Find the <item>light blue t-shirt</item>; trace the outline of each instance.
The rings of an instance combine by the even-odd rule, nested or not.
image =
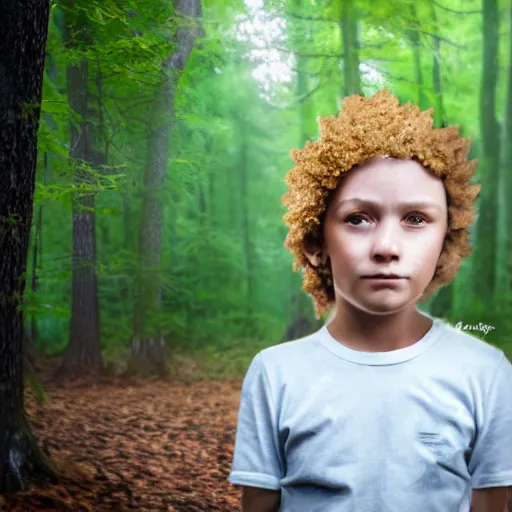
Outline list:
[[[337,342],[325,327],[305,338],[267,348],[254,357],[244,380],[238,417],[234,457],[229,480],[233,484],[281,490],[281,512],[469,512],[472,488],[512,486],[512,366],[502,351],[435,318],[432,327],[422,339],[409,347],[388,352],[372,353],[353,350]]]

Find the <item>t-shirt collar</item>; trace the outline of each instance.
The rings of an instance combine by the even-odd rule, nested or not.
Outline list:
[[[443,323],[441,319],[434,317],[422,311],[421,314],[431,319],[433,323],[431,327],[423,337],[411,345],[403,348],[385,352],[371,352],[359,351],[348,347],[337,341],[330,333],[326,324],[318,331],[318,335],[323,346],[339,357],[351,362],[366,365],[390,365],[404,362],[416,357],[421,354],[431,346],[438,339],[441,332]]]

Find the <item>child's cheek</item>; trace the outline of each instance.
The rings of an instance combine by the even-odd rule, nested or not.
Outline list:
[[[436,267],[442,248],[442,243],[436,240],[427,240],[422,242],[411,243],[408,249],[408,259],[411,264],[414,273],[429,274],[434,274]]]

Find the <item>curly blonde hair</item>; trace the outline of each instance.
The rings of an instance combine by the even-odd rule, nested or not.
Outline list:
[[[475,203],[480,191],[480,184],[469,184],[479,162],[467,159],[472,139],[460,136],[459,127],[433,128],[433,108],[421,112],[418,106],[409,103],[401,106],[398,99],[385,88],[368,98],[357,95],[346,97],[338,115],[319,119],[320,137],[318,141],[306,143],[303,149],[293,149],[290,154],[296,166],[284,177],[289,190],[282,196],[282,203],[288,208],[284,220],[289,229],[284,246],[294,257],[293,270],[303,270],[303,289],[313,298],[317,318],[334,304],[333,280],[329,261],[313,267],[303,252],[306,240],[322,240],[323,220],[330,200],[339,185],[343,173],[377,156],[415,160],[443,180],[448,202],[448,230],[434,276],[422,295],[421,300],[428,298],[441,286],[449,284],[454,278],[461,264],[461,259],[470,255],[472,250],[469,238],[469,229],[475,218]]]

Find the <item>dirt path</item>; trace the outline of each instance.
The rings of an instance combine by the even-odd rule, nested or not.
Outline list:
[[[194,512],[205,511],[239,511],[240,491],[226,482],[231,462],[241,382],[201,382],[192,384],[153,382],[124,382],[119,380],[91,388],[77,385],[63,389],[48,389],[51,405],[39,406],[29,394],[26,404],[34,430],[40,442],[47,446],[58,467],[71,480],[53,488],[22,493],[0,500],[0,510],[29,512],[33,510],[84,511],[121,511],[125,510]]]

